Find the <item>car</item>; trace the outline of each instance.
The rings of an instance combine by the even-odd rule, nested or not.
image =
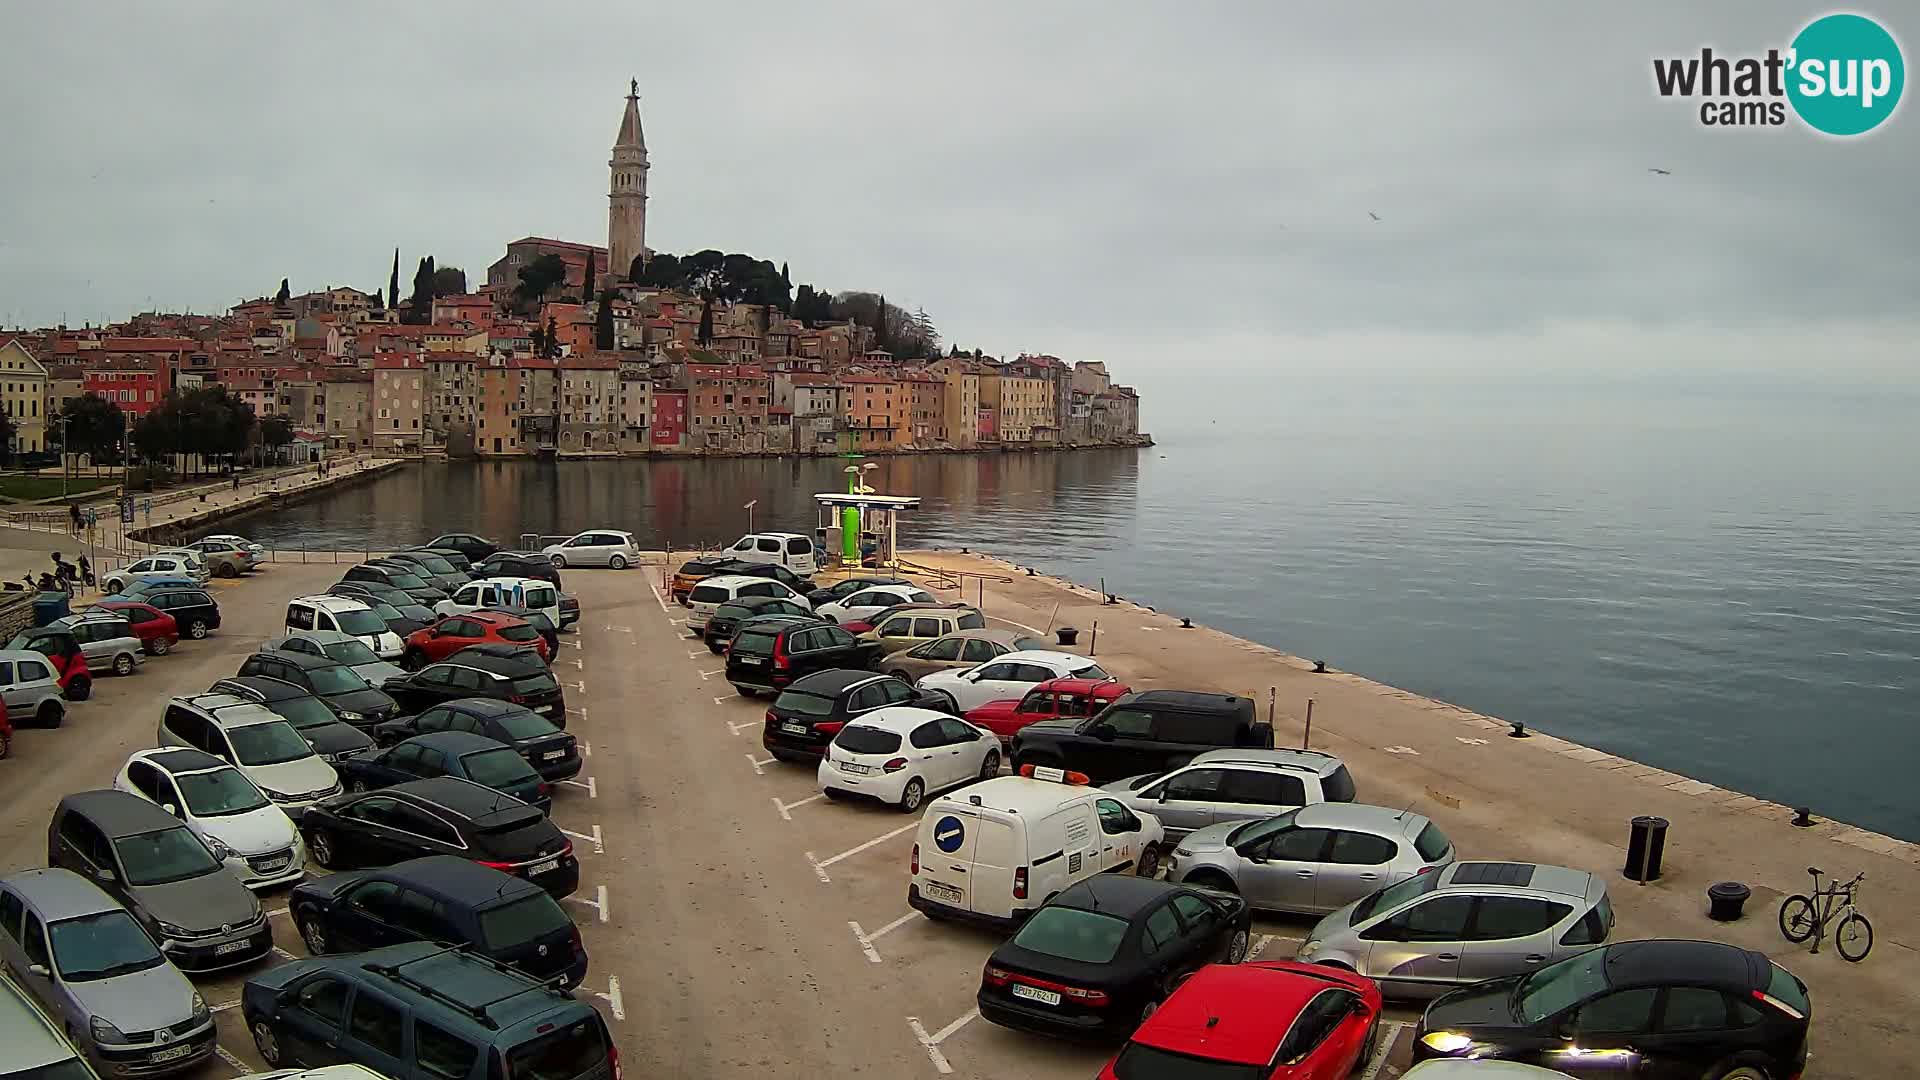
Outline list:
[[[510,657],[492,657],[469,652],[427,666],[400,679],[388,681],[384,687],[406,713],[419,713],[443,702],[472,697],[490,698],[524,706],[558,726],[565,721],[564,692],[549,670],[537,658],[523,654]]]
[[[24,726],[29,718],[40,728],[57,728],[63,723],[66,711],[58,678],[48,658],[36,652],[8,650],[0,650],[0,698],[7,714],[16,726]]]
[[[1256,821],[1223,823],[1195,830],[1180,841],[1167,863],[1168,879],[1239,893],[1260,909],[1324,914],[1409,877],[1435,872],[1456,861],[1453,845],[1434,822],[1407,810],[1340,802],[1322,802]]]
[[[632,533],[609,530],[591,530],[577,534],[565,541],[542,548],[541,552],[557,569],[571,566],[604,567],[623,569],[639,561],[638,546]]]
[[[546,644],[550,655],[557,658],[560,645],[558,633],[559,628],[544,611],[504,604],[476,610],[505,615],[523,620],[535,629]]]
[[[139,600],[172,616],[184,638],[195,640],[203,639],[221,626],[221,613],[217,603],[208,592],[196,586],[185,586],[174,584],[156,584],[134,596],[117,598]]]
[[[400,709],[393,698],[369,684],[349,666],[326,657],[314,656],[300,652],[255,652],[243,661],[237,673],[241,675],[262,675],[293,683],[318,697],[344,722],[364,729],[397,715]]]
[[[521,599],[518,589],[512,583],[533,579],[509,578],[482,578],[467,582],[454,590],[449,598],[434,605],[435,614],[442,616],[466,613],[470,611],[492,608],[502,605],[518,605]],[[550,588],[552,583],[541,583]]]
[[[233,579],[256,568],[256,555],[251,549],[235,541],[212,538],[208,538],[185,546],[197,555],[212,576]]]
[[[569,779],[578,774],[584,764],[575,738],[564,733],[562,726],[536,714],[524,706],[486,698],[460,698],[436,705],[416,715],[388,721],[375,729],[375,738],[384,746],[421,734],[443,731],[471,732],[513,747],[549,783]]]
[[[717,606],[707,618],[700,634],[711,653],[718,655],[723,653],[741,623],[752,619],[781,615],[811,619],[811,613],[806,607],[784,598],[768,596],[742,596]]]
[[[1246,959],[1251,947],[1251,910],[1240,897],[1138,877],[1102,874],[1074,884],[1046,902],[1009,940],[994,950],[984,966],[976,1000],[982,1018],[1005,1027],[1082,1039],[1111,1039],[1130,1035],[1187,976],[1212,963],[1237,964]]]
[[[358,866],[382,866],[425,855],[451,854],[533,881],[554,896],[567,896],[578,888],[579,867],[571,843],[541,811],[516,798],[458,777],[443,776],[408,781],[374,791],[342,794],[315,807],[301,822],[311,858],[323,868],[334,870]]]
[[[794,533],[769,532],[748,534],[724,550],[724,554],[739,561],[782,566],[804,579],[813,576],[819,568],[819,559],[812,536]]]
[[[91,880],[133,914],[167,958],[184,972],[207,972],[255,962],[272,952],[273,940],[265,911],[249,889],[236,879],[188,827],[149,801],[121,791],[97,790],[68,794],[58,803],[47,830],[47,862]]]
[[[817,671],[836,669],[870,669],[878,657],[878,645],[860,642],[842,628],[817,621],[790,621],[788,617],[775,617],[781,621],[753,620],[739,627],[726,653],[725,677],[736,690],[746,696],[782,690],[796,680]]]
[[[110,1075],[161,1075],[197,1067],[214,1055],[216,1037],[208,1004],[180,970],[164,956],[133,916],[100,888],[66,868],[26,870],[0,880],[0,960]],[[8,1075],[13,1075],[15,1041],[6,1040]]]
[[[749,562],[733,559],[724,559],[713,564],[719,574],[765,578],[777,581],[791,589],[803,598],[812,591],[811,580],[798,575],[781,565]]]
[[[311,630],[294,632],[265,640],[257,651],[264,652],[289,652],[327,659],[347,666],[371,686],[377,686],[388,678],[405,674],[403,667],[380,659],[361,637],[339,630]]]
[[[10,1080],[100,1080],[80,1048],[63,1036],[61,1026],[42,1010],[20,985],[15,983],[0,965],[0,1042],[7,1050],[7,1072],[0,1074]]]
[[[422,546],[426,548],[440,548],[456,550],[476,564],[500,550],[499,545],[488,539],[471,533],[450,533],[437,536],[428,541]]]
[[[920,689],[938,694],[945,702],[945,707],[957,715],[1000,698],[1023,696],[1034,684],[1065,677],[1104,680],[1113,678],[1091,658],[1063,652],[1044,650],[1025,650],[1005,654],[994,660],[968,668],[935,672],[922,677],[916,684]]]
[[[414,573],[435,587],[450,594],[454,590],[472,580],[469,574],[436,555],[412,550],[402,550],[384,557],[383,562],[393,564],[403,564],[413,568]]]
[[[912,582],[905,578],[890,576],[864,576],[856,575],[810,591],[806,598],[816,607],[822,604],[837,602],[866,589],[879,586],[912,586]]]
[[[133,582],[154,579],[182,579],[194,584],[204,583],[208,576],[204,567],[198,560],[183,554],[152,556],[136,560],[123,568],[109,572],[101,578],[102,588],[107,593],[124,593]]]
[[[875,709],[849,722],[836,733],[820,759],[815,775],[820,790],[830,798],[861,797],[892,805],[907,813],[918,811],[926,796],[999,775],[1002,749],[992,734],[944,713],[914,706],[896,705]]]
[[[295,887],[288,899],[288,912],[311,956],[359,952],[410,941],[461,942],[476,952],[542,981],[553,980],[562,988],[579,987],[588,969],[588,958],[578,930],[554,898],[534,884],[463,858],[438,854],[406,861],[384,868],[335,874]]]
[[[1182,983],[1139,1027],[1099,1076],[1101,1080],[1175,1076],[1257,1080],[1324,1080],[1358,1074],[1377,1057],[1383,1004],[1375,986],[1349,973],[1292,962],[1258,961],[1229,966],[1204,967]]]
[[[1118,681],[1076,678],[1063,678],[1038,683],[1022,697],[997,699],[964,713],[966,719],[993,732],[1010,748],[1013,737],[1026,727],[1037,722],[1060,719],[1079,720],[1094,715],[1116,700],[1132,692],[1130,687]]]
[[[481,608],[495,609],[508,606],[529,608],[540,611],[557,626],[562,616],[560,589],[544,579],[520,577],[482,578],[481,581],[493,582],[502,587],[491,603],[477,605]]]
[[[510,795],[547,813],[551,807],[551,788],[514,748],[491,738],[470,732],[448,730],[413,736],[384,749],[343,761],[339,768],[348,791],[359,792],[375,790],[411,780],[443,776],[458,777]]]
[[[264,545],[251,541],[244,537],[233,534],[213,534],[203,537],[203,541],[225,541],[244,548],[252,554],[257,562],[265,556],[267,552]]]
[[[4,703],[0,701],[0,760],[4,760],[11,755],[13,728],[6,714]]]
[[[746,565],[716,554],[691,559],[683,563],[676,571],[670,583],[671,598],[684,606],[688,604],[692,587],[705,578],[735,571],[727,569],[728,564],[739,566]]]
[[[961,630],[982,630],[986,628],[985,617],[975,608],[964,603],[905,603],[884,609],[865,620],[856,620],[842,624],[863,639],[880,643],[885,654],[905,650]]]
[[[315,753],[311,745],[285,720],[258,703],[233,695],[211,693],[171,698],[164,709],[155,740],[161,747],[186,747],[201,750],[240,769],[274,802],[294,818],[314,803],[341,790],[335,769]]]
[[[1462,1059],[1438,1058],[1419,1063],[1400,1075],[1407,1080],[1573,1080],[1568,1074],[1555,1070],[1513,1062],[1484,1059]]]
[[[327,589],[326,595],[342,596],[361,601],[373,609],[394,633],[403,638],[414,630],[432,622],[435,617],[431,608],[421,604],[402,589],[377,583],[353,581],[336,583]],[[384,604],[389,610],[381,610]]]
[[[1153,813],[1163,822],[1169,840],[1178,840],[1197,829],[1218,823],[1268,818],[1288,809],[1326,801],[1352,802],[1356,791],[1344,763],[1332,754],[1308,750],[1219,750],[1199,755],[1189,764],[1163,773],[1151,773],[1108,783],[1103,787],[1125,805]]]
[[[1551,1067],[1583,1077],[1632,1075],[1645,1077],[1729,1080],[1799,1077],[1805,1069],[1811,1004],[1805,983],[1761,953],[1714,941],[1642,940],[1608,944],[1526,974],[1487,981],[1447,993],[1428,1005],[1414,1032],[1413,1059],[1489,1057]]]
[[[221,759],[194,748],[142,749],[131,754],[115,779],[112,788],[146,799],[185,824],[239,881],[251,889],[271,888],[303,878],[307,854],[292,821],[247,775]]]
[[[476,565],[483,577],[522,577],[535,578],[548,581],[558,588],[562,586],[560,571],[550,560],[540,554],[502,551],[497,551]]]
[[[1615,922],[1604,881],[1589,872],[1562,867],[1519,862],[1456,862],[1437,872],[1422,874],[1377,891],[1324,917],[1308,935],[1297,959],[1347,968],[1374,979],[1388,997],[1430,998],[1458,986],[1525,973],[1607,942]]]
[[[89,612],[55,619],[49,626],[54,629],[65,630],[73,636],[86,659],[90,672],[107,672],[123,677],[133,674],[144,661],[144,650],[141,640],[126,617],[110,611]]]
[[[527,1080],[619,1080],[618,1052],[604,1021],[592,1005],[466,948],[414,941],[356,954],[300,959],[249,978],[242,991],[240,1010],[258,1051],[269,1068],[356,1063],[394,1080],[486,1080],[512,1077]]]
[[[1010,747],[1015,762],[1032,762],[1084,772],[1102,783],[1126,777],[1169,771],[1209,751],[1224,748],[1246,751],[1273,749],[1272,727],[1259,718],[1250,697],[1175,690],[1151,690],[1118,699],[1090,719],[1065,718],[1026,725],[1014,734]]]
[[[30,628],[19,633],[7,644],[4,651],[34,653],[43,657],[52,665],[64,698],[73,701],[85,701],[91,696],[92,676],[83,651],[74,635],[66,630],[49,626]]]
[[[864,621],[884,610],[908,603],[938,604],[938,598],[914,585],[875,586],[822,606],[816,613],[820,618],[837,623]]]
[[[285,633],[323,632],[342,633],[356,638],[379,659],[391,661],[401,656],[404,650],[403,641],[367,598],[332,594],[322,594],[298,597],[289,602],[284,619]]]
[[[497,612],[475,611],[467,614],[447,616],[416,632],[407,639],[402,665],[409,670],[417,670],[426,665],[443,660],[468,647],[485,643],[499,644],[531,653],[543,663],[550,663],[552,656],[545,640],[534,628],[523,620]]]
[[[720,605],[742,597],[757,596],[781,598],[800,607],[807,607],[805,600],[794,590],[772,579],[740,575],[723,575],[706,579],[696,585],[690,596],[690,613],[686,621],[687,628],[697,636],[703,631],[706,621]]]
[[[457,549],[422,546],[406,550],[436,556],[450,565],[461,574],[470,579],[479,574],[473,565],[476,561]]]
[[[180,630],[172,615],[144,602],[133,600],[105,600],[95,603],[90,610],[113,612],[126,619],[147,656],[166,655],[180,638]]]
[[[355,581],[388,585],[400,589],[415,602],[430,606],[446,598],[446,593],[415,574],[412,568],[405,565],[375,561],[360,564],[349,569],[343,576],[342,581]]]
[[[110,595],[126,598],[138,598],[158,589],[167,587],[190,588],[201,588],[204,584],[189,576],[160,576],[132,581],[119,591]]]
[[[884,667],[887,673],[910,682],[937,671],[971,667],[1011,652],[1047,648],[1044,639],[1006,631],[988,630],[957,630],[914,646],[889,652]]]
[[[905,682],[867,670],[833,669],[802,677],[782,691],[765,714],[763,746],[775,759],[812,764],[818,761],[834,737],[851,721],[891,706],[925,706],[927,697]]]
[[[209,693],[230,695],[258,703],[288,722],[325,762],[335,764],[342,758],[374,748],[374,740],[367,732],[339,720],[337,714],[322,701],[302,687],[284,680],[262,675],[228,677],[217,681],[209,688]]]
[[[571,594],[561,591],[559,604],[560,616],[558,627],[563,628],[578,622],[581,616],[581,608],[578,598]]]
[[[1151,878],[1158,872],[1162,827],[1151,815],[1137,814],[1088,785],[1085,776],[1029,767],[1017,775],[996,777],[930,801],[919,825],[910,858],[909,905],[930,918],[977,923],[1006,931],[1017,927],[1051,897],[1094,875],[1132,873]]]

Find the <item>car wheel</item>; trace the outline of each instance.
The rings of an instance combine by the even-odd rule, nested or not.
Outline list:
[[[68,699],[74,701],[85,701],[90,697],[91,689],[91,679],[86,676],[77,676],[69,681],[65,694]]]
[[[337,853],[334,847],[334,839],[331,833],[324,829],[316,829],[307,840],[308,851],[314,862],[325,869],[337,869]]]
[[[1751,1065],[1737,1065],[1723,1072],[1718,1071],[1709,1073],[1710,1080],[1769,1080],[1768,1074],[1761,1068]]]
[[[925,784],[918,778],[912,778],[908,782],[903,790],[898,806],[901,811],[909,813],[916,811],[920,806],[924,798],[925,790]]]
[[[150,655],[163,656],[170,652],[173,642],[171,638],[162,636],[154,639],[147,646]]]
[[[1159,848],[1152,846],[1147,846],[1142,852],[1136,863],[1136,874],[1141,877],[1152,878],[1158,874],[1161,863],[1161,858]]]
[[[132,674],[135,666],[135,659],[129,654],[122,653],[115,657],[112,668],[115,675],[124,677]]]
[[[186,628],[187,636],[196,640],[207,638],[209,631],[209,627],[205,620],[201,619],[191,620]]]
[[[36,711],[36,720],[37,726],[50,729],[60,727],[64,719],[64,708],[56,701],[49,700],[42,703]]]
[[[330,950],[324,927],[320,922],[314,919],[297,919],[297,926],[301,937],[309,953],[314,956],[324,955]]]
[[[990,750],[984,759],[980,775],[980,780],[989,780],[998,776],[1000,769],[1000,753],[996,750]]]
[[[622,555],[614,554],[609,561],[609,568],[619,570],[625,569],[627,565],[627,561]]]
[[[1246,929],[1235,931],[1230,941],[1227,957],[1227,964],[1237,964],[1243,962],[1246,958],[1250,949],[1250,934]]]
[[[126,580],[122,578],[109,577],[103,582],[105,590],[109,594],[123,593],[127,586]]]
[[[912,685],[913,681],[912,677],[905,670],[896,669],[887,673],[890,677],[895,678]]]
[[[555,554],[549,557],[551,565],[556,569],[564,569],[566,565],[565,557],[559,554]]]
[[[276,1037],[269,1023],[263,1019],[252,1024],[251,1032],[257,1048],[264,1062],[271,1067],[278,1067],[282,1058],[282,1053]]]
[[[234,578],[238,576],[238,570],[232,563],[223,563],[216,570],[217,576],[229,579]]]

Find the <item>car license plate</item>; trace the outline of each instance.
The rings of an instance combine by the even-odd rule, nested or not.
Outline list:
[[[543,753],[543,758],[548,761],[563,759],[566,755],[566,750],[555,750]]]
[[[149,1061],[156,1064],[185,1058],[192,1053],[193,1047],[188,1044],[182,1044],[157,1051],[150,1055]]]
[[[790,734],[805,735],[809,733],[810,729],[804,724],[789,722],[781,724],[781,730]]]
[[[1012,996],[1052,1006],[1056,1006],[1061,1003],[1062,997],[1059,993],[1040,989],[1016,983],[1011,985],[1010,990]]]
[[[562,711],[562,707],[558,702],[545,707],[541,710],[549,715],[558,716]]]
[[[213,956],[223,956],[243,952],[249,949],[252,943],[246,940],[224,943],[214,948]]]
[[[290,861],[290,857],[271,860],[260,863],[258,868],[260,872],[266,873],[280,870],[287,866]]]
[[[922,887],[922,891],[930,898],[946,903],[957,905],[964,903],[965,894],[961,889],[935,882],[927,882]]]
[[[844,772],[854,775],[869,775],[872,771],[871,767],[863,764],[851,762],[839,762],[839,768]]]
[[[737,659],[744,665],[759,666],[765,663],[764,658],[747,656],[742,656]]]
[[[530,874],[540,874],[552,871],[558,868],[559,863],[557,859],[553,859],[532,865],[527,872]]]

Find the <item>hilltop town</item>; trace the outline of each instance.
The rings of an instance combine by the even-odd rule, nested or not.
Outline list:
[[[138,450],[141,419],[197,388],[217,388],[310,457],[335,450],[459,457],[818,454],[1051,449],[1151,443],[1139,430],[1138,394],[1112,382],[1102,362],[1023,354],[1007,361],[941,344],[924,311],[909,315],[871,294],[793,288],[785,266],[712,251],[676,258],[645,246],[648,160],[635,90],[629,94],[609,163],[608,246],[531,236],[512,241],[471,292],[461,271],[421,259],[410,295],[401,296],[398,251],[386,291],[333,287],[295,294],[288,287],[214,315],[146,313],[103,328],[0,331],[0,367],[14,455],[41,455],[60,442],[62,419],[82,409],[116,408]]]

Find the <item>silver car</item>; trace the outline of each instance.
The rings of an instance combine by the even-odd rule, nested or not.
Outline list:
[[[893,652],[886,659],[886,673],[910,683],[936,671],[972,667],[1013,651],[1048,648],[1048,643],[1042,639],[1009,631],[983,629],[954,631],[914,647]]]
[[[1177,840],[1196,830],[1216,824],[1269,818],[1289,809],[1327,801],[1352,801],[1355,788],[1344,764],[1334,755],[1308,750],[1246,748],[1211,751],[1196,756],[1191,763],[1168,772],[1139,775],[1104,785],[1104,789],[1132,810],[1152,814],[1162,822],[1169,840]]]
[[[47,728],[58,727],[63,722],[66,708],[56,674],[46,656],[32,650],[0,650],[0,699],[4,700],[7,714],[15,727],[25,726],[29,720],[37,726]]]
[[[35,869],[0,880],[0,964],[72,1034],[103,1076],[157,1075],[195,1067],[214,1054],[214,1022],[205,1001],[178,968],[164,956],[133,916],[99,888],[66,869]]]
[[[1439,871],[1420,875],[1374,893],[1325,917],[1314,929],[1299,954],[1299,960],[1340,966],[1375,979],[1388,997],[1428,998],[1461,985],[1530,972],[1607,942],[1614,921],[1604,881],[1588,872],[1556,866],[1503,862],[1457,862]]]
[[[402,676],[407,673],[399,666],[383,660],[359,637],[339,630],[303,630],[263,641],[260,652],[297,652],[330,659],[346,665],[375,688],[389,678]]]
[[[1350,803],[1327,802],[1311,805],[1259,821],[1216,824],[1194,831],[1181,841],[1167,863],[1169,880],[1237,892],[1256,908],[1321,914],[1332,911],[1383,888],[1419,874],[1430,873],[1455,861],[1453,845],[1430,819],[1404,810]]]
[[[622,569],[639,562],[637,543],[631,533],[611,530],[591,530],[576,535],[563,542],[542,547],[540,554],[547,558],[555,568],[580,567],[608,567]]]
[[[89,671],[94,673],[109,672],[119,676],[131,675],[144,661],[143,648],[129,621],[121,613],[102,610],[63,617],[54,621],[51,625],[71,632],[86,659]]]

